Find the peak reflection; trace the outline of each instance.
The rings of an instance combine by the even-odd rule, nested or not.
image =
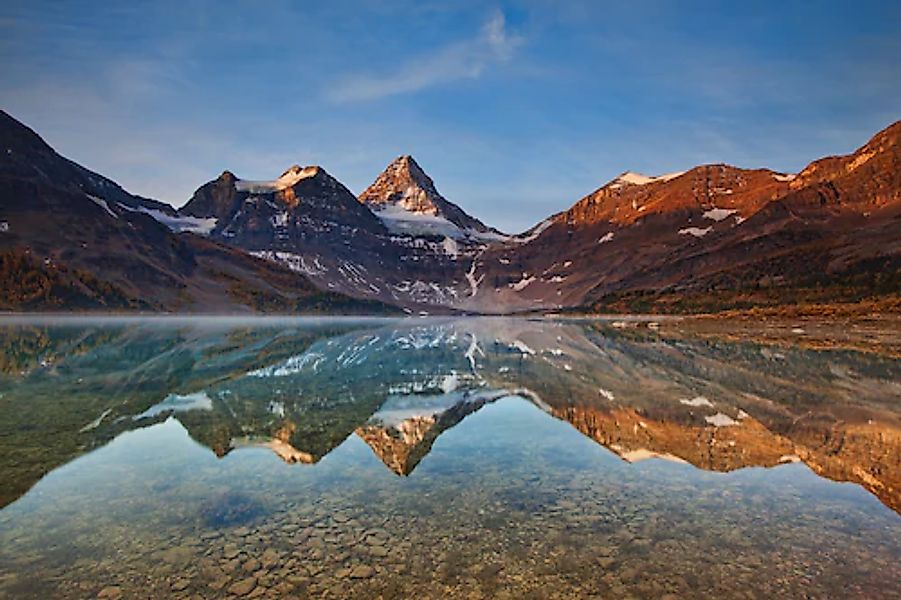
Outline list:
[[[704,470],[721,471],[802,461],[822,477],[861,484],[895,511],[901,510],[901,423],[897,410],[899,367],[894,359],[858,352],[777,348],[752,341],[726,341],[662,335],[648,328],[617,329],[606,323],[498,318],[437,320],[344,321],[313,327],[303,322],[269,327],[163,327],[138,323],[90,327],[23,326],[3,329],[2,401],[11,407],[30,399],[31,416],[46,425],[29,431],[8,422],[8,455],[27,459],[3,500],[4,505],[26,491],[44,472],[128,429],[152,425],[174,414],[195,440],[222,456],[246,446],[264,446],[287,462],[312,464],[356,434],[394,474],[409,476],[425,458],[440,435],[496,399],[519,395],[629,462],[656,458],[688,463]]]

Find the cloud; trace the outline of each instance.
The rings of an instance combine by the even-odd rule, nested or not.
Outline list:
[[[326,93],[327,98],[336,102],[352,102],[372,100],[394,95],[416,92],[429,87],[463,79],[477,79],[491,65],[504,63],[510,60],[523,39],[507,32],[504,14],[498,11],[483,24],[479,34],[475,38],[452,44],[430,55],[419,58],[406,64],[396,72],[375,77],[370,75],[360,75],[341,80]]]

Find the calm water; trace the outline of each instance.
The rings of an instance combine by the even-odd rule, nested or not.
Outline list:
[[[623,328],[610,323],[511,319],[389,320],[221,319],[0,321],[0,596],[14,598],[216,598],[220,597],[545,598],[625,597],[638,598],[901,598],[901,360],[872,353],[797,348],[660,333],[643,325]]]

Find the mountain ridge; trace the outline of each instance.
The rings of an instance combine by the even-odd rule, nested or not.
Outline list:
[[[385,307],[318,290],[301,275],[191,232],[205,230],[204,221],[182,216],[166,204],[131,195],[114,182],[59,155],[34,132],[5,113],[0,113],[0,140],[5,150],[0,157],[0,310],[81,310],[179,312],[272,312],[385,311]]]
[[[115,232],[116,244],[136,249],[135,234],[166,244],[119,257],[130,267],[107,258],[85,261],[61,232],[59,242],[70,246],[62,253],[53,248],[55,241],[37,236],[38,216],[29,221],[35,237],[27,245],[17,238],[21,227],[0,216],[0,248],[19,254],[10,263],[26,269],[25,249],[94,275],[93,289],[111,279],[131,290],[123,295],[139,299],[135,269],[154,261],[157,280],[185,286],[196,268],[196,250],[221,248],[220,263],[231,252],[245,252],[296,274],[320,291],[394,305],[409,312],[464,311],[495,313],[550,310],[698,312],[802,302],[857,302],[868,298],[901,296],[901,121],[889,125],[852,153],[813,160],[797,174],[708,163],[680,172],[650,177],[628,170],[525,232],[511,237],[485,225],[442,196],[431,178],[409,154],[398,157],[358,197],[320,166],[293,165],[272,181],[243,180],[228,170],[200,187],[181,209],[128,193],[117,184],[56,154],[37,134],[3,112],[0,137],[6,145],[0,175],[8,184],[5,212],[23,209],[18,198],[51,188],[58,198],[43,209],[58,212],[62,194],[70,197],[64,208],[74,210],[102,240]]]
[[[742,169],[725,165],[701,165],[668,180],[635,185],[618,185],[616,178],[539,225],[540,231],[517,248],[499,248],[482,255],[478,271],[495,283],[492,302],[507,311],[574,308],[589,311],[700,312],[797,302],[856,302],[867,296],[898,295],[901,290],[899,271],[901,191],[898,139],[901,135],[901,123],[893,123],[849,155],[816,160],[794,177],[766,169]]]

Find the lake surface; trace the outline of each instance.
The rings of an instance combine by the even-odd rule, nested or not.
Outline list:
[[[432,319],[5,319],[0,329],[0,598],[200,598],[237,597],[482,598],[774,598],[901,598],[901,361],[890,353],[833,349],[659,330],[646,322],[486,318]]]

